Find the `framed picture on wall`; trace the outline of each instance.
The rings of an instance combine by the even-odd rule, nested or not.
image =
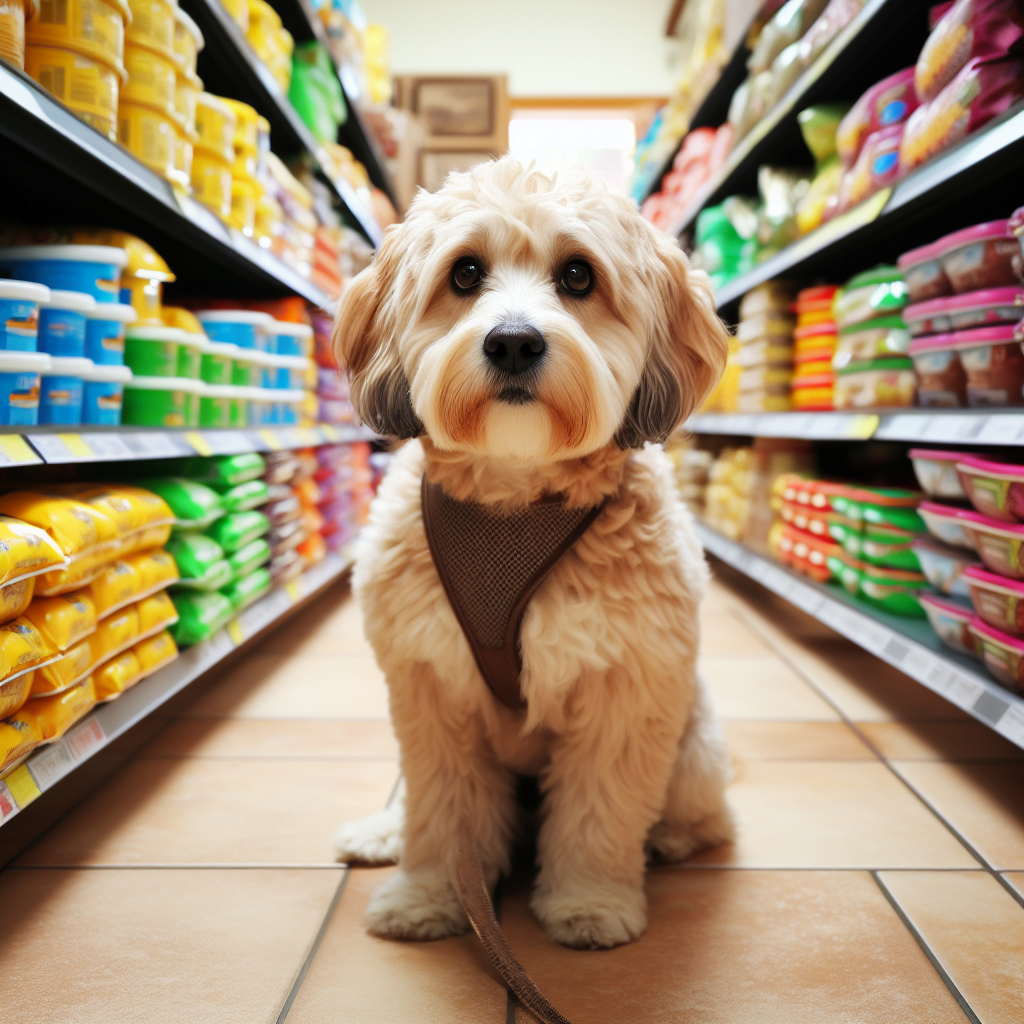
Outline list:
[[[494,159],[498,156],[494,152],[479,150],[440,150],[422,149],[419,153],[418,179],[417,184],[431,193],[440,188],[446,176],[452,171],[463,172],[480,163]]]
[[[425,121],[428,136],[492,136],[495,131],[495,98],[492,78],[420,78],[415,82],[412,101],[413,111]]]

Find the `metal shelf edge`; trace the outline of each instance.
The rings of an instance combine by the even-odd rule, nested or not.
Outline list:
[[[112,702],[98,706],[59,740],[37,751],[5,781],[0,781],[0,826],[56,785],[82,763],[116,740],[239,647],[270,628],[295,605],[312,597],[340,578],[351,567],[351,558],[340,555],[328,555],[324,560],[284,587],[275,590],[243,612],[208,640],[184,650],[174,662],[139,683]],[[15,773],[25,773],[14,787],[14,791],[23,795],[20,803],[9,784]]]
[[[922,645],[907,635],[881,622],[867,609],[855,609],[827,594],[824,589],[792,573],[702,524],[696,524],[698,536],[705,549],[874,655],[892,665],[1024,750],[1024,700],[983,675],[974,672]]]

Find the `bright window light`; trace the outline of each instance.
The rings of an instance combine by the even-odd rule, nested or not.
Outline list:
[[[519,117],[514,116],[509,125],[509,147],[512,155],[524,162],[534,161],[537,169],[549,175],[571,165],[581,165],[596,177],[603,178],[614,191],[626,194],[633,171],[636,138],[634,122],[628,119],[563,119]]]

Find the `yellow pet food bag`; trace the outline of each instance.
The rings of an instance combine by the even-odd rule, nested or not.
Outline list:
[[[41,596],[50,596],[78,588],[91,580],[98,572],[101,565],[112,557],[118,544],[117,524],[99,508],[52,491],[17,491],[0,496],[0,514],[18,518],[45,531],[63,553],[68,563],[65,567],[46,571],[36,583],[36,593]]]
[[[17,615],[7,615],[8,610],[31,599],[32,587],[28,588],[29,597],[25,598],[25,589],[18,591],[16,584],[28,581],[52,568],[59,566],[64,567],[67,563],[63,550],[44,529],[5,515],[0,515],[0,585],[3,589],[3,597],[0,601],[0,614],[9,619]]]
[[[39,729],[44,743],[58,740],[73,725],[93,708],[97,702],[92,678],[90,677],[83,682],[59,694],[31,700],[20,710],[18,718]]]
[[[67,650],[61,658],[35,671],[31,694],[33,698],[60,693],[81,682],[90,673],[93,663],[93,650],[90,639],[86,638]]]
[[[94,667],[100,665],[129,647],[137,640],[139,633],[139,616],[134,604],[106,618],[98,624],[97,629],[91,640]]]
[[[174,640],[169,632],[164,631],[137,644],[131,649],[140,662],[143,678],[150,675],[177,658],[178,654],[178,649]]]
[[[8,769],[14,766],[44,741],[39,725],[34,716],[29,716],[28,721],[21,714],[0,722],[0,777]]]
[[[90,584],[89,591],[97,610],[97,618],[101,619],[125,606],[164,589],[180,578],[173,558],[165,551],[157,549],[136,553],[111,564]]]
[[[174,604],[165,590],[139,601],[135,606],[139,620],[139,637],[148,637],[177,622],[178,616]]]
[[[17,676],[12,679],[0,683],[0,719],[6,718],[19,710],[28,699],[33,689],[35,672],[31,671]]]
[[[107,662],[92,674],[97,702],[104,702],[112,700],[139,681],[143,677],[142,667],[137,656],[131,649]]]
[[[31,577],[0,587],[0,623],[6,622],[23,614],[31,602],[34,592],[35,577]]]
[[[31,604],[24,617],[35,626],[48,644],[55,650],[63,652],[95,631],[97,620],[96,609],[86,590],[60,596],[36,598]]]
[[[0,679],[5,680],[12,676],[19,675],[56,658],[56,652],[47,643],[38,629],[25,618],[21,617],[0,626]]]

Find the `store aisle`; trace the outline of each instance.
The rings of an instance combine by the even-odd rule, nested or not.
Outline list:
[[[736,767],[730,796],[741,823],[738,843],[650,873],[651,926],[639,943],[606,952],[574,952],[549,943],[528,913],[528,878],[515,878],[505,889],[500,913],[511,944],[545,992],[574,1023],[711,1021],[718,1022],[1015,1022],[1024,999],[1024,754],[926,690],[727,569],[722,568],[704,607],[704,668],[713,685]],[[433,943],[398,943],[369,938],[360,925],[366,899],[387,870],[345,870],[329,862],[332,833],[341,821],[380,809],[394,793],[399,772],[382,679],[363,640],[358,613],[343,587],[337,587],[247,655],[114,777],[0,875],[6,1017],[20,1023],[110,1021],[327,1024],[508,1021],[506,994],[473,936]]]

